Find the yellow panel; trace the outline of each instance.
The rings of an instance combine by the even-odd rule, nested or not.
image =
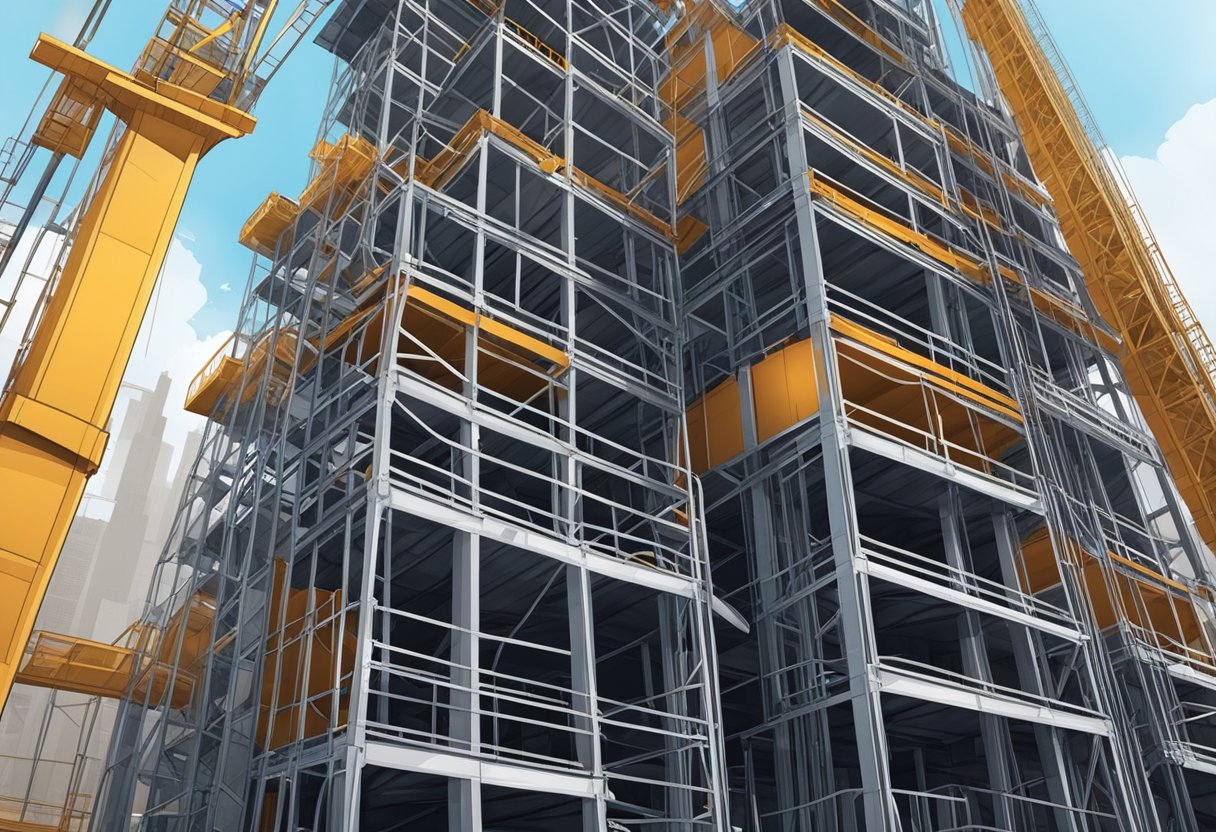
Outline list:
[[[788,386],[788,374],[784,350],[779,350],[752,366],[751,371],[753,404],[758,441],[764,441],[791,426],[797,421]]]
[[[830,322],[832,330],[882,352],[899,361],[930,372],[939,377],[935,382],[964,395],[1011,418],[1022,421],[1017,403],[1010,397],[958,372],[901,347],[892,339],[837,315],[833,315]],[[961,386],[965,391],[958,391]]]
[[[26,602],[31,590],[31,584],[34,573],[33,566],[24,560],[19,560],[5,553],[0,553],[0,599],[4,599],[0,606],[0,634],[7,637],[7,641],[0,643],[0,651],[7,655],[11,649]]]
[[[298,202],[273,191],[259,206],[248,219],[242,228],[238,238],[241,244],[266,257],[274,257],[281,236],[292,225],[299,214],[300,208]]]
[[[706,422],[704,400],[699,400],[687,409],[686,418],[688,429],[688,438],[690,453],[690,469],[697,474],[702,474],[710,469],[708,438]]]
[[[335,144],[321,143],[312,153],[321,163],[316,175],[301,194],[299,201],[303,209],[316,209],[328,204],[330,215],[340,214],[350,203],[358,186],[371,171],[378,155],[374,146],[361,136],[346,134]]]
[[[693,4],[677,26],[668,33],[666,39],[672,66],[667,78],[661,82],[661,95],[671,110],[678,110],[704,91],[707,74],[703,39],[707,33],[712,41],[716,76],[719,82],[729,79],[756,54],[759,43],[754,37],[734,24],[732,19],[709,2]]]
[[[730,377],[708,392],[704,399],[710,467],[714,467],[723,463],[742,453],[744,447],[740,393],[737,381],[734,377]]]
[[[342,592],[284,587],[286,582],[286,562],[276,557],[269,615],[269,633],[266,645],[266,661],[262,682],[257,734],[263,748],[277,748],[294,740],[316,736],[339,727],[330,724],[331,698],[335,675],[348,675],[353,669],[357,642],[355,634],[357,619],[353,612],[346,613],[344,629],[341,618],[334,617],[342,610]],[[338,719],[344,724],[349,704],[349,683],[338,701]],[[304,699],[318,697],[309,704]]]
[[[173,676],[171,707],[184,708],[189,704],[194,688],[194,677],[179,667],[175,673],[169,665],[144,658],[132,647],[116,644],[107,644],[78,637],[47,633],[36,633],[27,646],[16,680],[20,684],[110,698],[120,698],[132,687],[137,696],[151,695],[152,701],[161,701]]]
[[[676,161],[677,205],[682,204],[701,187],[708,171],[704,133],[698,124],[674,112],[669,118],[665,120],[665,125],[674,136],[676,147]]]
[[[812,347],[808,338],[782,348],[751,367],[752,390],[758,441],[763,442],[799,422],[817,414],[818,398]]]
[[[522,402],[531,398],[548,385],[545,376],[558,376],[569,364],[569,356],[537,338],[415,285],[409,287],[402,319],[404,329],[458,372],[464,373],[466,331],[475,326],[478,332],[478,383]],[[382,330],[389,304],[381,294],[369,300],[334,329],[325,340],[324,349],[342,347],[356,327],[366,325],[365,336],[343,348],[344,360],[361,366],[370,361],[368,372],[376,372]],[[457,389],[462,382],[448,367],[428,356],[422,358],[418,344],[403,335],[398,344],[401,365],[450,389]]]
[[[677,221],[675,239],[677,252],[683,256],[708,230],[708,226],[698,219],[690,214],[686,214]]]
[[[1016,422],[1022,420],[1015,402],[997,391],[898,346],[889,339],[834,315],[831,322],[832,330],[850,338],[837,337],[837,350],[843,394],[850,406],[848,416],[857,423],[911,445],[942,455],[948,454],[953,461],[986,473],[992,461],[1021,439],[1020,432],[994,417],[996,413]],[[959,399],[972,401],[976,408]]]
[[[240,382],[243,372],[243,362],[223,354],[213,366],[208,366],[193,380],[185,401],[184,410],[208,417],[213,415],[222,396],[234,389]]]
[[[800,421],[810,418],[819,412],[819,399],[817,385],[817,373],[814,346],[808,338],[791,345],[784,350],[786,359],[787,382],[796,420]]]

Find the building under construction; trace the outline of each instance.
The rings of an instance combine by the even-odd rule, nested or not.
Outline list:
[[[1213,354],[1117,177],[1104,163],[1032,5],[1004,0],[751,0],[737,8],[709,0],[339,0],[317,39],[340,60],[302,194],[270,194],[244,225],[240,241],[257,253],[235,336],[195,378],[186,407],[212,418],[144,611],[119,646],[39,633],[25,651],[16,681],[121,699],[88,828],[96,830],[495,830],[794,832],[1009,830],[1210,830],[1216,828],[1216,587],[1213,578]],[[973,91],[951,70],[942,29],[959,24],[975,42]],[[155,76],[184,85],[184,57]]]

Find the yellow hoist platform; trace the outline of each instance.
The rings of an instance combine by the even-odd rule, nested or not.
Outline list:
[[[22,684],[107,698],[120,698],[129,694],[138,701],[165,702],[176,710],[190,705],[202,664],[212,647],[216,600],[204,592],[197,592],[177,610],[163,629],[131,625],[115,643],[107,644],[77,637],[38,631],[29,641],[15,680]],[[331,730],[331,691],[337,684],[336,675],[349,675],[353,666],[355,650],[354,612],[342,613],[342,592],[292,588],[285,589],[286,562],[275,558],[266,650],[267,662],[262,684],[257,736],[264,747],[276,748],[291,740],[312,737]],[[349,696],[340,696],[339,719],[344,723]],[[9,828],[0,813],[0,832]],[[221,636],[216,642],[221,645],[231,636]]]

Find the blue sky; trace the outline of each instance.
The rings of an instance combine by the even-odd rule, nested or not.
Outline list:
[[[1216,23],[1216,3],[1212,0],[1172,0],[1151,12],[1142,0],[1037,0],[1112,147],[1120,156],[1153,156],[1171,126],[1193,105],[1216,98],[1216,61],[1210,58]],[[333,64],[332,58],[309,41],[300,47],[264,95],[256,113],[260,122],[252,136],[221,145],[206,159],[194,183],[178,229],[179,240],[201,264],[201,278],[208,291],[208,301],[191,322],[201,337],[231,328],[249,265],[249,254],[235,242],[243,220],[271,189],[295,195],[303,186],[307,168],[306,154],[313,144]],[[34,3],[6,3],[6,24],[0,31],[0,56],[4,54],[9,93],[0,98],[0,137],[16,132],[46,71],[17,56],[26,54],[40,30],[70,39],[76,30],[91,0],[45,0]],[[115,0],[92,50],[97,56],[123,67],[130,65],[151,32],[167,0]]]
[[[259,123],[251,136],[221,144],[204,159],[192,185],[178,229],[178,238],[202,265],[202,279],[208,290],[208,302],[191,321],[200,336],[232,329],[252,255],[235,241],[245,219],[272,189],[294,195],[303,188],[308,168],[307,153],[314,144],[333,67],[333,58],[308,39],[282,68],[255,111]],[[48,71],[25,58],[41,30],[71,41],[93,0],[43,0],[39,2],[5,3],[5,26],[0,29],[0,47],[8,92],[0,98],[0,136],[14,135],[19,129]],[[98,57],[123,68],[131,67],[167,6],[168,0],[112,0],[111,8],[89,50]]]
[[[1216,33],[1216,3],[1211,0],[1159,0],[1150,4],[1141,0],[1036,0],[1039,7],[1110,144],[1120,156],[1152,156],[1168,130],[1193,105],[1216,98],[1216,60],[1212,58]]]

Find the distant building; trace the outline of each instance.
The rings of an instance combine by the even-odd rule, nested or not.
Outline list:
[[[201,433],[190,433],[174,467],[175,449],[164,440],[167,409],[181,404],[169,400],[170,378],[162,373],[154,389],[128,388],[126,408],[113,432],[102,475],[96,478],[68,535],[37,621],[38,630],[78,635],[107,643],[116,639],[130,623],[138,619],[157,558],[168,534],[190,463],[197,454]],[[17,685],[0,722],[0,819],[17,812],[16,800],[28,799],[36,811],[42,803],[52,815],[72,790],[90,794],[101,772],[99,756],[107,745],[114,704],[79,695]]]

